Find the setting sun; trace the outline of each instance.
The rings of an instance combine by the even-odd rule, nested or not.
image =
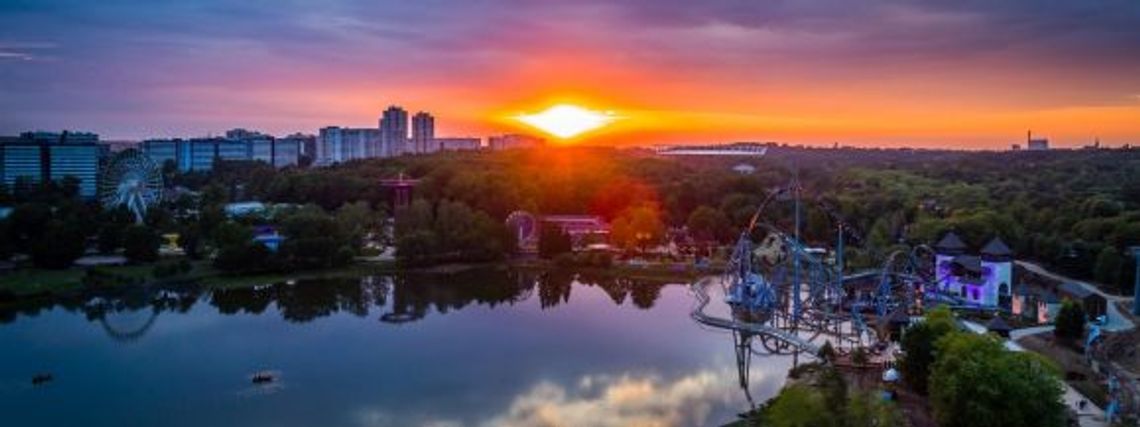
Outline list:
[[[573,105],[559,104],[538,113],[518,115],[516,119],[550,134],[564,139],[573,137],[589,131],[603,127],[612,122],[615,118],[612,113],[594,111]]]

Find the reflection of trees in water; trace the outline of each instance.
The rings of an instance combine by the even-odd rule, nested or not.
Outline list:
[[[433,312],[443,314],[472,305],[496,306],[513,304],[529,300],[537,293],[540,306],[544,309],[568,303],[574,286],[598,286],[619,306],[630,299],[635,307],[646,309],[653,307],[665,284],[610,276],[587,276],[561,272],[531,272],[508,270],[488,270],[449,275],[407,274],[299,281],[295,284],[277,284],[246,288],[205,290],[197,286],[132,288],[113,291],[100,291],[65,297],[25,299],[0,305],[0,324],[15,321],[21,314],[31,316],[57,307],[72,312],[81,312],[91,321],[107,324],[106,316],[121,313],[137,313],[150,309],[151,320],[130,323],[145,327],[120,328],[110,321],[110,335],[133,339],[145,333],[158,315],[164,312],[187,312],[200,300],[206,301],[222,314],[263,314],[274,305],[284,319],[291,322],[305,322],[343,312],[360,317],[376,316],[385,322],[395,323],[419,320]]]
[[[301,281],[295,284],[280,284],[237,289],[220,289],[212,292],[210,303],[224,314],[248,313],[253,314],[262,314],[273,302],[284,319],[291,322],[306,322],[343,311],[361,317],[367,316],[372,306],[384,306],[390,285],[386,277],[367,276],[362,278],[347,278],[312,280]]]
[[[601,287],[612,300],[618,305],[622,305],[629,298],[635,307],[642,309],[649,309],[653,307],[660,295],[661,289],[666,286],[665,282],[633,279],[625,277],[603,276],[598,277],[580,276],[579,282],[589,285]]]
[[[538,276],[537,281],[538,291],[540,303],[540,307],[544,309],[554,307],[560,304],[569,302],[572,285],[574,279],[573,275],[563,272],[549,272]]]
[[[493,308],[501,304],[512,304],[526,300],[530,297],[536,281],[532,276],[514,272],[489,271],[451,275],[398,275],[393,281],[391,313],[400,315],[400,319],[421,318],[431,309],[442,314],[461,309],[470,304],[485,305]]]

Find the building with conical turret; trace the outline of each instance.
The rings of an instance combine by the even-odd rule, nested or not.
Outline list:
[[[991,306],[1010,307],[1012,299],[1013,273],[1013,254],[1009,247],[998,236],[991,239],[976,255],[968,253],[968,247],[954,232],[949,232],[934,246],[936,279],[940,291],[957,296],[972,304],[983,306]]]

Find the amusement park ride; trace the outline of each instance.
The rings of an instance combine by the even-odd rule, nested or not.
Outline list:
[[[844,273],[843,248],[846,239],[855,239],[852,228],[820,199],[811,203],[827,214],[837,235],[834,262],[830,262],[806,244],[801,237],[799,219],[802,215],[801,187],[794,183],[774,191],[765,198],[736,243],[724,275],[699,282],[693,286],[699,305],[692,315],[698,322],[711,326],[735,330],[782,341],[779,347],[793,347],[797,350],[818,350],[819,338],[828,338],[836,344],[855,346],[872,346],[886,338],[881,328],[869,327],[874,322],[882,323],[893,317],[917,315],[926,307],[936,305],[965,306],[969,304],[958,295],[940,290],[935,271],[935,251],[924,245],[891,252],[879,268],[850,274]],[[765,220],[765,215],[774,200],[790,200],[794,205],[794,230],[788,232]],[[720,283],[731,317],[718,317],[705,313],[709,300],[708,287]]]
[[[826,341],[843,353],[859,348],[883,348],[893,323],[909,323],[910,316],[920,314],[925,307],[940,305],[968,307],[968,302],[938,285],[942,280],[936,276],[935,251],[924,245],[891,252],[878,269],[844,274],[844,239],[857,241],[857,232],[821,199],[812,200],[809,205],[826,215],[836,236],[834,257],[830,260],[808,246],[801,236],[801,219],[804,207],[803,189],[795,178],[791,184],[770,192],[762,202],[736,243],[724,274],[697,282],[692,287],[697,303],[691,315],[700,324],[733,332],[741,384],[748,395],[747,378],[751,355],[784,354],[796,356],[802,353],[815,356]],[[771,212],[776,201],[791,202],[793,217],[791,231],[780,228],[772,219],[779,217]],[[710,313],[712,294],[721,295],[728,309]]]
[[[734,338],[739,383],[750,403],[749,375],[751,356],[790,355],[797,362],[799,355],[817,356],[825,341],[842,354],[865,348],[873,353],[886,348],[893,335],[928,307],[946,306],[954,310],[1001,310],[953,287],[953,273],[936,266],[944,264],[945,250],[921,245],[890,252],[878,268],[847,274],[844,268],[844,239],[859,240],[854,229],[820,198],[809,203],[826,215],[836,236],[834,256],[827,260],[819,250],[810,248],[801,236],[802,188],[794,178],[791,184],[769,192],[738,239],[723,275],[702,279],[691,286],[697,302],[690,316],[701,325],[731,331]],[[1131,402],[1123,397],[1126,388],[1113,373],[1109,381],[1110,401],[1106,411],[1109,420],[1125,411],[1120,402]],[[1093,324],[1085,347],[1093,350],[1090,359],[1107,360],[1100,325],[1103,319]],[[791,232],[779,227],[774,220],[783,217],[771,207],[776,200],[792,203]],[[711,304],[714,296],[723,295],[724,305]]]

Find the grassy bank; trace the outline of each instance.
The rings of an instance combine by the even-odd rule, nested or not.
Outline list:
[[[395,273],[398,269],[394,262],[381,262],[379,263],[357,263],[344,267],[330,269],[294,272],[235,276],[233,275],[215,274],[197,279],[197,283],[210,288],[223,289],[232,289],[257,286],[296,280],[308,280],[352,277],[373,274]]]
[[[642,265],[632,265],[617,263],[607,266],[573,265],[561,265],[553,261],[537,259],[539,260],[514,261],[510,262],[510,267],[522,270],[548,270],[573,272],[583,276],[594,276],[619,277],[637,280],[662,281],[669,282],[690,282],[702,277],[722,271],[723,266],[719,265],[697,269],[690,264],[676,263],[650,263]]]
[[[83,289],[83,279],[86,274],[86,269],[77,267],[61,270],[31,269],[22,269],[0,276],[0,291],[17,296],[74,292]],[[131,265],[129,266],[112,266],[100,267],[103,271],[128,280],[123,280],[122,285],[130,285],[151,279],[153,265]]]

